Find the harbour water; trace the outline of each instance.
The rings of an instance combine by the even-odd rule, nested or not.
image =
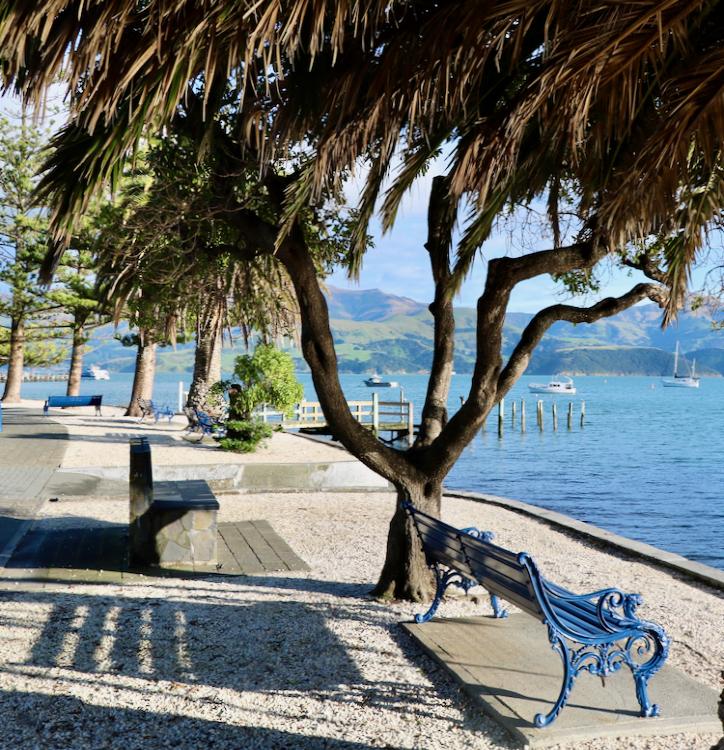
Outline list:
[[[473,490],[517,499],[557,511],[724,570],[724,379],[703,379],[698,390],[662,388],[660,377],[577,377],[575,381],[578,391],[574,397],[530,395],[526,384],[542,378],[524,376],[506,399],[505,433],[501,440],[497,434],[497,413],[491,413],[486,427],[463,454],[445,483],[449,488]],[[105,403],[127,404],[133,375],[112,373],[111,381],[83,381],[82,393],[103,393]],[[189,374],[163,373],[156,377],[154,400],[176,406],[179,380],[189,383]],[[424,375],[395,375],[406,397],[414,402],[418,419],[427,381]],[[342,385],[349,400],[370,400],[372,391],[363,384],[363,375],[342,375]],[[63,383],[25,383],[22,392],[27,399],[65,393]],[[456,409],[469,387],[470,376],[455,375],[450,395],[450,409]],[[538,430],[535,419],[535,401],[544,400],[544,432]],[[521,397],[526,399],[527,433],[521,434],[519,423]],[[301,375],[307,400],[317,400],[309,376]],[[381,399],[399,400],[400,389],[379,389]],[[566,427],[567,402],[574,401],[573,430]],[[558,403],[558,432],[552,431],[551,402]],[[517,425],[511,428],[511,400],[518,401]],[[586,422],[582,430],[579,423],[580,401],[586,401]]]

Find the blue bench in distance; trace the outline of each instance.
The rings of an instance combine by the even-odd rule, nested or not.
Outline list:
[[[43,410],[46,416],[50,407],[54,407],[61,408],[87,406],[91,406],[95,407],[95,416],[101,416],[102,395],[94,395],[90,396],[49,396],[44,405]]]
[[[632,671],[641,717],[659,716],[659,706],[651,703],[648,696],[648,681],[663,665],[669,652],[669,638],[658,624],[636,618],[635,610],[643,601],[639,594],[627,594],[616,588],[607,588],[587,594],[577,595],[543,578],[534,560],[525,552],[515,553],[492,543],[492,533],[471,528],[458,529],[416,509],[411,502],[404,505],[418,532],[428,564],[434,572],[437,583],[435,597],[428,611],[415,617],[415,622],[424,623],[433,617],[448,586],[454,585],[466,591],[479,583],[490,592],[495,617],[507,617],[497,598],[503,598],[547,625],[549,643],[563,661],[563,685],[553,708],[546,714],[536,714],[534,724],[543,728],[553,722],[565,705],[577,675],[585,671],[604,678],[626,666]]]
[[[224,421],[215,419],[205,412],[198,409],[194,409],[197,422],[197,428],[201,430],[203,436],[207,435],[212,437],[221,438],[225,436],[226,432],[226,427]]]
[[[147,417],[151,417],[156,424],[161,417],[166,417],[170,423],[175,415],[174,411],[167,404],[160,407],[151,400],[143,399],[138,398],[137,401],[141,414],[140,422],[144,422]]]

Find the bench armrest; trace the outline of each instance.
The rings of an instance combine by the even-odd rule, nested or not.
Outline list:
[[[636,621],[636,608],[643,603],[643,597],[636,593],[626,593],[617,588],[611,587],[584,594],[575,594],[549,581],[544,579],[543,584],[547,594],[556,598],[572,602],[586,602],[595,608],[597,618],[602,626],[607,630],[611,628],[611,623],[607,616],[630,621]]]

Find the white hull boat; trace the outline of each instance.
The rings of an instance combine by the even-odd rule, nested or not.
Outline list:
[[[682,375],[678,374],[679,351],[679,344],[677,341],[675,352],[674,369],[673,378],[663,378],[663,387],[690,388],[699,388],[700,380],[695,374],[695,368],[696,360],[692,361],[691,375]]]
[[[555,376],[548,384],[534,383],[529,384],[528,387],[531,393],[548,394],[576,395],[576,389],[572,379],[564,376]]]
[[[381,379],[378,375],[374,375],[364,380],[364,384],[368,387],[374,387],[395,388],[399,387],[399,383],[395,381],[385,381]]]
[[[81,376],[83,379],[104,380],[110,380],[109,370],[100,368],[95,365],[91,365],[83,369]]]

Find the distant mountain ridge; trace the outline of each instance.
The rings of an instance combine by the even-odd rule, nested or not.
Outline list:
[[[327,286],[327,301],[331,319],[363,321],[383,321],[398,315],[414,315],[427,311],[427,305],[408,298],[386,293],[378,289],[362,290],[352,290],[342,289],[332,286]]]
[[[673,370],[673,352],[678,340],[689,361],[696,359],[698,372],[704,375],[724,375],[724,331],[714,329],[703,311],[683,312],[677,325],[661,330],[661,309],[651,304],[634,307],[614,317],[589,325],[574,325],[562,322],[553,325],[535,351],[527,372],[531,374],[552,374],[560,371],[570,374],[635,375],[668,375]],[[327,296],[340,370],[344,372],[371,372],[390,373],[427,371],[432,360],[433,322],[426,304],[379,290],[348,290],[329,286]],[[112,329],[107,327],[94,333],[86,360],[115,370],[133,371],[135,350],[122,347],[112,339]],[[471,372],[475,361],[475,312],[474,308],[460,307],[456,309],[456,345],[455,368],[459,373]],[[159,370],[176,371],[190,370],[193,360],[192,344],[183,344],[174,350],[169,347],[159,351]],[[504,354],[509,354],[532,315],[514,312],[507,315],[504,331]],[[233,358],[241,349],[225,349],[223,356],[225,372],[231,370]],[[299,370],[306,370],[307,366],[298,350],[291,348]]]

